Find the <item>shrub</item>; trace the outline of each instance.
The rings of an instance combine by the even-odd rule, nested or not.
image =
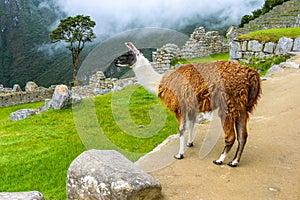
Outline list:
[[[248,66],[253,68],[257,70],[261,76],[265,75],[269,68],[273,65],[280,64],[281,62],[285,62],[289,57],[290,56],[275,56],[271,58],[255,58],[253,57],[249,59],[249,62],[240,62],[240,63]]]

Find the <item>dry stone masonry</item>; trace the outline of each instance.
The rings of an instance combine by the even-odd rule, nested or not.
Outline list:
[[[33,82],[28,82],[25,87],[25,91],[22,91],[19,85],[15,84],[13,88],[6,88],[2,86],[4,85],[0,85],[0,107],[12,106],[27,103],[42,101],[47,98],[51,98],[53,94],[54,90],[54,87],[45,88],[43,87],[39,87]]]
[[[157,72],[159,73],[163,73],[169,70],[171,66],[171,64],[170,66],[172,60],[181,58],[181,54],[180,49],[176,44],[172,44],[168,43],[155,51],[152,53],[152,60],[153,60],[152,64]]]
[[[160,73],[164,73],[175,67],[170,65],[171,61],[175,59],[185,59],[202,57],[207,56],[218,53],[227,52],[229,51],[229,47],[227,41],[225,41],[224,37],[219,35],[217,31],[206,32],[203,26],[195,29],[193,33],[191,34],[189,39],[184,45],[181,50],[177,45],[173,44],[167,44],[158,49],[152,55],[152,60],[153,60],[152,64],[155,70]]]
[[[276,55],[286,55],[291,53],[289,52],[299,52],[300,50],[300,37],[294,39],[283,37],[284,38],[280,38],[278,42],[269,42],[254,40],[236,40],[236,39],[231,42],[230,43],[230,60],[246,60],[252,57],[261,58],[268,58],[272,57]]]
[[[106,78],[103,72],[102,71],[98,71],[89,78],[89,85],[72,87],[72,93],[76,93],[77,94],[83,98],[93,97],[93,96],[105,94],[112,91],[119,90],[128,85],[131,85],[136,83],[138,81],[134,78],[121,79],[111,78]]]
[[[181,57],[184,58],[194,58],[206,56],[213,54],[225,52],[228,52],[228,46],[223,36],[220,36],[218,32],[217,31],[213,31],[205,32],[205,30],[203,27],[199,27],[194,30],[189,39],[182,48],[181,53]]]

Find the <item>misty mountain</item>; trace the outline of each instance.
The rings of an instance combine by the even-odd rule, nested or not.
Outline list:
[[[228,26],[234,23],[238,25],[240,21],[238,17],[246,14],[251,11],[260,4],[264,0],[252,0],[242,4],[240,0],[229,0],[234,3],[231,7],[225,7],[221,13],[223,3],[217,7],[202,5],[193,0],[191,2],[195,4],[188,7],[179,0],[167,1],[163,4],[159,5],[161,1],[155,0],[147,1],[146,5],[136,4],[141,1],[133,0],[124,1],[118,0],[107,2],[92,0],[83,1],[75,0],[0,0],[0,83],[7,87],[12,87],[12,85],[17,83],[24,87],[27,81],[34,81],[39,85],[47,87],[53,84],[68,84],[72,79],[72,74],[71,53],[61,44],[50,44],[49,34],[55,27],[62,18],[79,13],[89,15],[96,23],[95,31],[98,38],[93,44],[87,46],[80,57],[80,62],[82,62],[92,49],[100,42],[120,32],[135,28],[140,28],[149,26],[167,28],[180,31],[187,35],[191,34],[196,27],[203,26],[208,30],[219,30],[224,33]],[[156,16],[155,12],[163,11],[162,14]],[[189,9],[189,15],[186,15],[186,9]],[[202,2],[207,3],[211,1],[206,0]],[[122,5],[125,1],[126,5]],[[137,11],[133,9],[141,9]],[[240,13],[242,8],[243,13]]]
[[[58,76],[64,76],[64,74],[69,74],[69,67],[66,68],[62,67],[67,65],[68,56],[66,55],[56,59],[52,58],[40,51],[38,51],[39,45],[49,41],[48,35],[50,25],[56,20],[58,16],[53,8],[41,6],[41,0],[30,1],[26,0],[7,0],[3,1],[0,1],[0,76],[0,82],[6,86],[11,86],[16,83],[20,84],[22,88],[27,81],[36,81],[43,85],[49,85],[51,82],[56,83],[59,81],[64,81]],[[55,71],[59,66],[62,71],[56,75],[59,77],[52,78],[47,75],[50,69]]]

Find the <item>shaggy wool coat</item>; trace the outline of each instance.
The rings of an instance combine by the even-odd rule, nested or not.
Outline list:
[[[186,64],[170,72],[163,77],[158,88],[158,95],[161,99],[164,105],[169,109],[174,112],[177,118],[178,122],[180,122],[180,118],[184,112],[194,111],[199,112],[211,111],[218,108],[218,114],[222,119],[226,118],[234,121],[240,117],[241,113],[246,111],[247,115],[252,112],[257,101],[261,93],[260,80],[258,73],[253,69],[235,62],[223,61],[215,61],[217,62],[208,63]]]

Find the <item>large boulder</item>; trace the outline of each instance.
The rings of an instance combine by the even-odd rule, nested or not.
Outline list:
[[[63,108],[64,107],[68,106],[71,102],[71,93],[67,86],[65,85],[57,85],[55,88],[52,98],[51,103],[51,105],[55,110],[59,110]]]
[[[14,121],[22,120],[29,117],[29,116],[34,115],[38,113],[38,111],[33,109],[23,109],[16,111],[10,114],[9,120]]]
[[[152,200],[161,199],[161,185],[151,176],[143,171],[134,164],[119,153],[113,150],[90,150],[84,152],[75,159],[71,164],[68,170],[67,177],[67,199],[70,200],[80,199],[89,200],[99,199],[106,200],[116,199],[123,200]]]
[[[40,192],[36,191],[33,191],[29,192],[0,192],[0,200],[44,200],[44,198],[42,194]]]

